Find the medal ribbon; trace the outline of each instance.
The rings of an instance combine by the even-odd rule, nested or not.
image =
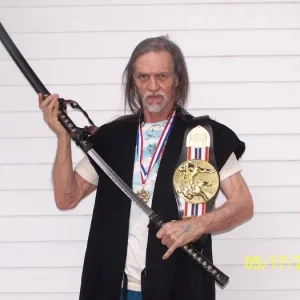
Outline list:
[[[171,131],[174,121],[175,112],[174,110],[171,116],[168,120],[167,124],[166,124],[158,142],[152,157],[147,172],[146,170],[142,164],[143,154],[143,135],[141,125],[140,123],[139,128],[137,136],[137,153],[139,160],[140,163],[141,177],[142,184],[144,185],[148,176],[149,175],[152,168],[155,164],[159,158],[161,154],[161,152],[168,137]]]
[[[184,209],[183,216],[197,216],[204,215],[206,210],[206,203],[194,204],[186,202],[184,202]],[[187,150],[187,160],[196,159],[200,159],[205,161],[209,161],[209,147],[196,148],[192,147],[188,147]]]

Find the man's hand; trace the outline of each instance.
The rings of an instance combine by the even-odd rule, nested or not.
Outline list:
[[[171,254],[175,251],[175,249],[180,247],[192,241],[199,239],[203,234],[203,225],[201,225],[202,222],[200,217],[191,217],[183,220],[169,222],[163,225],[161,229],[157,232],[157,238],[161,239],[162,244],[166,245],[169,248],[165,254],[164,253],[163,259],[169,258]]]
[[[39,93],[38,97],[39,103],[39,107],[42,111],[44,120],[49,127],[58,137],[64,135],[64,136],[68,136],[68,134],[64,127],[62,126],[58,120],[59,103],[58,100],[59,96],[56,94],[50,95],[43,100],[43,96]]]

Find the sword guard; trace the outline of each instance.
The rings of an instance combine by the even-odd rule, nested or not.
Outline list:
[[[153,214],[149,216],[150,221],[148,225],[148,228],[152,228],[155,227],[156,229],[160,229],[162,226],[164,222],[162,215],[162,213],[160,212],[156,213],[153,213]]]

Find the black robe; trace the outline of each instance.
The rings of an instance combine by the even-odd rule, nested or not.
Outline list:
[[[80,295],[80,300],[119,300],[120,290],[125,268],[131,202],[125,195],[99,167],[90,159],[99,176],[99,180],[83,268]],[[146,255],[146,266],[141,275],[143,300],[215,300],[215,283],[188,256],[177,249],[168,260],[161,260],[166,248],[156,236],[157,230],[150,226]],[[95,150],[125,182],[132,189],[132,182],[138,121],[138,116],[127,116],[100,127],[92,140]],[[178,109],[175,119],[174,126],[168,138],[157,176],[152,203],[152,209],[156,212],[160,212],[166,222],[178,219],[178,211],[172,185],[172,177],[181,151],[186,125],[191,118]],[[245,149],[245,145],[231,129],[211,119],[214,137],[215,156],[218,170],[221,169],[233,151],[239,159]],[[205,257],[213,261],[212,252],[211,235],[208,236],[202,252]]]

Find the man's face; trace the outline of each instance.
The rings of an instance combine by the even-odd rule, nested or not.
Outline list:
[[[173,105],[175,88],[178,82],[177,78],[173,73],[172,57],[170,53],[166,51],[161,51],[159,52],[150,52],[142,55],[136,60],[134,76],[135,83],[144,108],[150,112],[161,112],[166,106]]]

